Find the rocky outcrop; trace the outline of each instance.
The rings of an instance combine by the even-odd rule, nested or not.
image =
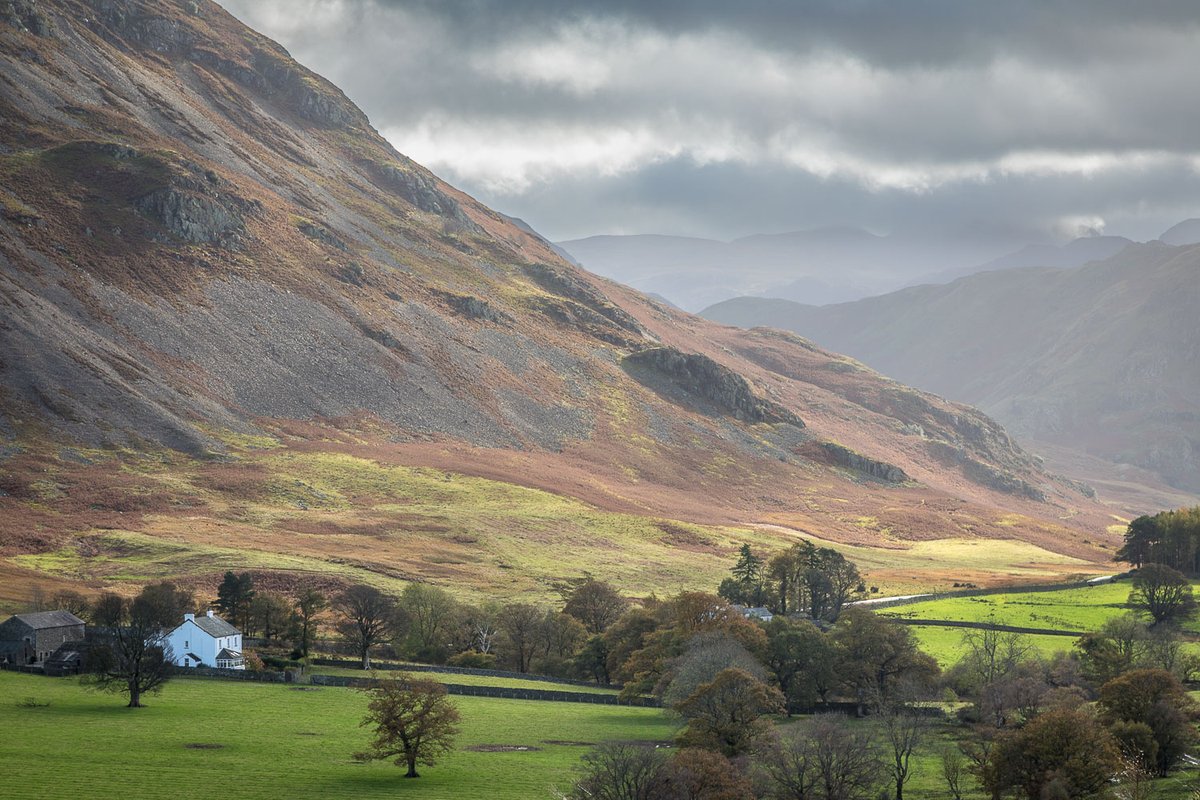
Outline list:
[[[232,190],[234,186],[210,169],[166,151],[144,151],[115,142],[75,141],[41,151],[38,163],[55,179],[86,183],[90,202],[84,205],[100,212],[119,207],[131,208],[151,224],[143,233],[151,239],[164,243],[212,244],[233,248],[240,247],[246,236],[245,218],[261,210],[261,202],[241,197]]]
[[[643,336],[647,335],[645,330],[631,315],[609,302],[590,285],[572,272],[537,263],[523,266],[525,273],[546,291],[565,297],[587,308],[612,323],[628,331]]]
[[[225,182],[214,173],[190,162],[183,162],[178,165],[164,165],[169,175],[166,185],[134,199],[133,204],[138,212],[162,225],[176,240],[199,244],[215,244],[226,247],[238,247],[246,235],[245,217],[261,208],[257,201],[247,200],[233,193]]]
[[[504,312],[497,309],[481,298],[471,295],[462,295],[445,292],[434,292],[456,315],[473,320],[481,320],[498,324],[507,325],[513,322],[512,317]]]
[[[864,456],[844,446],[831,442],[820,442],[818,445],[830,462],[838,466],[850,469],[889,483],[906,483],[909,479],[908,475],[901,469],[891,464]]]
[[[623,359],[623,364],[634,377],[655,387],[654,375],[666,378],[672,386],[689,396],[702,398],[737,419],[753,423],[786,423],[801,427],[805,426],[799,417],[780,405],[756,396],[745,378],[708,357],[697,353],[687,354],[671,347],[655,347],[632,354]]]
[[[537,296],[528,301],[530,308],[562,326],[583,332],[599,340],[622,347],[635,347],[637,342],[628,333],[613,324],[611,320],[585,305],[564,298],[549,296]]]
[[[262,77],[268,87],[281,98],[287,107],[307,120],[331,127],[353,127],[367,122],[361,112],[339,91],[308,71],[300,69],[291,60],[266,50],[255,50],[253,58],[254,71]]]
[[[36,3],[31,0],[9,0],[0,3],[0,20],[21,30],[27,31],[38,37],[46,37],[52,35],[52,27],[48,18],[38,10]]]
[[[161,224],[174,238],[187,242],[199,244],[216,244],[235,248],[246,233],[241,209],[238,204],[230,202],[225,198],[213,197],[186,187],[169,186],[154,191],[136,200],[134,206],[143,215]]]
[[[1047,501],[1046,494],[1039,488],[1013,473],[990,465],[970,457],[963,448],[941,441],[930,441],[926,444],[930,453],[947,465],[958,465],[967,479],[982,486],[1011,495],[1023,497],[1040,502]]]
[[[297,65],[282,48],[251,39],[245,43],[246,49],[236,57],[221,55],[215,45],[187,23],[186,17],[201,17],[220,12],[213,4],[198,1],[181,3],[179,11],[186,16],[179,18],[163,13],[163,9],[139,2],[115,2],[111,0],[91,0],[96,16],[90,21],[98,33],[129,48],[146,49],[169,57],[185,59],[213,70],[245,86],[265,93],[300,117],[323,126],[349,128],[367,125],[366,117],[338,90],[319,77]]]
[[[439,188],[433,176],[426,176],[415,167],[406,167],[397,163],[379,163],[371,161],[364,164],[369,173],[385,188],[394,193],[421,211],[442,216],[454,221],[469,231],[480,232],[479,228],[462,210],[458,203]]]
[[[297,229],[308,238],[313,239],[341,251],[347,251],[347,245],[341,239],[326,228],[317,224],[308,221],[304,221],[297,224]]]

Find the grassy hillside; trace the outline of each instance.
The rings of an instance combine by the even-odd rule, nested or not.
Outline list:
[[[103,490],[76,477],[31,472],[24,500],[0,524],[12,537],[0,541],[0,610],[20,608],[36,585],[50,593],[62,586],[131,593],[147,582],[170,578],[211,597],[224,570],[253,571],[262,585],[281,590],[313,584],[332,589],[359,582],[397,593],[412,580],[443,586],[464,600],[556,600],[553,583],[589,572],[634,596],[716,588],[745,542],[764,554],[787,547],[803,535],[835,546],[860,565],[870,584],[882,595],[940,588],[962,580],[1003,583],[1058,580],[1101,573],[1105,551],[1091,558],[1062,554],[1025,541],[981,535],[980,531],[1006,533],[1012,520],[1000,512],[976,516],[960,509],[952,518],[962,526],[957,538],[914,539],[888,519],[891,509],[873,517],[844,501],[804,498],[804,514],[774,514],[762,522],[729,524],[680,520],[592,491],[593,504],[563,494],[440,468],[396,463],[395,454],[314,451],[273,442],[270,447],[238,448],[239,460],[202,465],[189,461],[98,462],[92,469],[106,477]]]

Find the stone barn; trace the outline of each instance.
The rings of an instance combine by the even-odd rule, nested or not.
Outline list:
[[[86,659],[87,643],[82,641],[71,641],[62,645],[44,662],[43,666],[46,676],[59,677],[81,674]]]
[[[59,610],[18,614],[0,624],[0,659],[8,658],[9,663],[41,665],[58,649],[69,642],[82,641],[85,637],[85,622],[69,612]]]

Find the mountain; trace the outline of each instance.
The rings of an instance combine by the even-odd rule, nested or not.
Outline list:
[[[1193,244],[1200,244],[1200,219],[1188,219],[1173,226],[1158,237],[1161,242],[1170,245],[1179,246]]]
[[[795,331],[827,347],[850,354],[895,379],[983,409],[1024,439],[1077,450],[1095,457],[1152,471],[1186,492],[1200,492],[1200,331],[1193,314],[1200,300],[1200,246],[1173,247],[1155,242],[1126,246],[1110,258],[1070,269],[1030,268],[981,273],[944,285],[920,286],[861,301],[819,308],[781,301],[741,298],[716,305],[702,312],[709,319],[742,326],[767,325]]]
[[[1043,244],[1031,244],[1003,256],[973,267],[951,269],[925,276],[921,283],[947,283],[960,277],[980,272],[1027,267],[1047,267],[1066,268],[1080,266],[1091,261],[1106,259],[1118,253],[1134,242],[1124,237],[1116,236],[1089,236],[1075,239],[1063,245]]]
[[[8,0],[0,12],[0,602],[40,580],[107,586],[164,576],[210,590],[224,569],[254,569],[263,584],[427,581],[489,598],[547,595],[555,581],[587,570],[640,594],[716,583],[741,542],[780,547],[802,533],[852,547],[883,587],[1095,571],[1111,554],[1108,511],[1071,480],[1049,474],[996,423],[974,409],[913,390],[788,333],[738,331],[683,313],[569,264],[529,226],[492,211],[394,150],[337,88],[293,61],[285,50],[204,0]],[[993,561],[970,557],[970,572],[929,559],[931,539],[950,539],[961,554],[986,545]]]
[[[900,233],[882,237],[856,227],[837,226],[775,234],[753,235],[727,242],[708,239],[657,235],[596,236],[557,243],[586,269],[645,291],[658,293],[685,309],[693,311],[738,295],[781,297],[818,305],[857,299],[894,289],[931,272],[960,269],[962,265],[993,258],[1015,246],[1013,240],[986,235]]]

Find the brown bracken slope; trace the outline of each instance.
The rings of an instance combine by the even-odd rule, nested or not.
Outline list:
[[[1095,565],[1109,559],[1113,521],[1083,486],[1050,474],[980,412],[905,387],[790,334],[730,329],[680,312],[568,265],[544,242],[394,151],[340,91],[207,0],[12,0],[0,5],[0,564],[13,575],[96,576],[82,565],[121,557],[108,530],[197,544],[199,539],[291,553],[292,540],[263,543],[286,506],[289,531],[343,530],[313,503],[278,489],[279,456],[342,455],[385,467],[426,467],[575,498],[593,511],[661,520],[664,570],[674,549],[722,563],[731,544],[699,545],[674,522],[758,531],[785,545],[797,531],[842,543],[903,549],[912,541],[943,538],[1015,539]],[[436,537],[411,541],[403,553],[380,538],[354,568],[455,586],[456,573],[412,566],[438,548]],[[375,528],[416,529],[398,516],[404,498],[363,495],[346,502]],[[165,572],[201,575],[221,565],[198,556]],[[337,539],[308,555],[340,565]],[[446,547],[469,560],[472,532]],[[519,588],[555,577],[548,567]]]

